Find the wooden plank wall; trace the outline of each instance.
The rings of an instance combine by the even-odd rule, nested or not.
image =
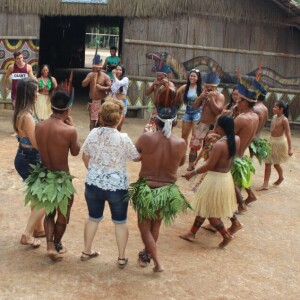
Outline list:
[[[39,37],[40,31],[40,16],[35,14],[26,14],[22,15],[14,14],[0,13],[0,36],[28,37],[29,36]]]
[[[162,19],[144,18],[126,18],[124,21],[124,28],[123,35],[124,39],[131,39],[190,45],[197,45],[213,47],[272,52],[277,53],[295,54],[299,56],[300,50],[300,30],[289,28],[282,28],[244,23],[231,22],[219,19],[214,19],[202,18],[195,15],[189,16],[185,15],[175,18]],[[127,69],[127,74],[145,76],[153,76],[151,69],[153,62],[146,59],[145,54],[151,51],[156,51],[160,52],[167,51],[180,61],[184,62],[198,56],[208,56],[218,62],[224,71],[232,73],[236,71],[239,64],[243,74],[249,73],[257,68],[261,62],[263,66],[274,70],[284,77],[300,77],[300,58],[289,58],[273,56],[250,54],[232,53],[216,51],[198,50],[167,47],[161,47],[146,45],[136,45],[123,42],[123,61]]]

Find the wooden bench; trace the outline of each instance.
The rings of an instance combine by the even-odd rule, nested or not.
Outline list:
[[[144,119],[145,115],[145,110],[146,110],[150,107],[146,106],[128,106],[127,109],[127,117],[134,117]]]

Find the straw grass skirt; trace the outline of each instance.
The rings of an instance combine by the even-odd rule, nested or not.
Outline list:
[[[50,96],[48,95],[39,94],[36,101],[35,106],[35,111],[37,116],[39,120],[43,120],[48,119],[52,112],[51,107]]]
[[[237,210],[237,205],[234,184],[232,176],[230,172],[226,173],[215,172],[213,171],[208,171],[195,196],[192,206],[194,208],[196,215],[207,218],[219,218],[232,217],[234,212]]]
[[[270,154],[268,158],[266,158],[265,163],[270,164],[280,164],[285,162],[289,159],[288,150],[288,145],[285,136],[275,137],[270,136],[270,141],[271,146],[270,153]]]

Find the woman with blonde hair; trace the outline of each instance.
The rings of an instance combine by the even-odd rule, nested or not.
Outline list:
[[[17,88],[17,94],[13,118],[13,125],[14,129],[17,134],[17,139],[19,143],[18,151],[17,151],[14,164],[17,171],[24,181],[30,175],[30,165],[35,165],[40,162],[40,158],[35,137],[35,125],[39,120],[35,117],[34,106],[37,96],[38,83],[33,78],[26,78],[19,81]],[[21,238],[20,243],[24,245],[30,245],[34,247],[39,247],[41,243],[37,238],[45,236],[42,221],[44,214],[44,210],[40,210],[36,211],[32,206],[30,216],[25,230]]]
[[[117,104],[112,101],[106,101],[101,106],[99,114],[99,119],[101,126],[92,130],[85,141],[83,147],[83,160],[88,171],[85,184],[85,196],[89,213],[89,217],[85,224],[84,233],[84,249],[81,256],[81,261],[86,261],[99,255],[99,252],[92,251],[92,244],[100,222],[103,218],[103,213],[106,199],[110,207],[112,220],[115,225],[115,232],[118,249],[118,258],[117,262],[119,268],[124,268],[129,260],[125,256],[125,250],[128,239],[127,215],[128,203],[127,199],[128,189],[128,181],[126,167],[126,160],[130,159],[135,160],[139,158],[139,154],[131,140],[126,133],[120,133],[117,129],[122,117],[119,103]]]

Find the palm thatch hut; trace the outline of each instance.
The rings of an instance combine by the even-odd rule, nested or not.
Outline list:
[[[300,121],[300,3],[292,0],[205,0],[197,1],[175,0],[107,0],[107,4],[95,4],[96,0],[75,0],[69,3],[59,0],[0,0],[0,69],[3,73],[11,62],[12,53],[16,48],[23,51],[25,59],[34,66],[47,62],[55,68],[84,68],[84,54],[86,27],[92,23],[108,26],[118,26],[120,30],[119,54],[131,80],[129,98],[132,105],[151,105],[152,99],[144,95],[144,89],[152,81],[155,74],[151,71],[154,64],[162,61],[170,65],[172,72],[170,76],[177,84],[181,84],[186,80],[187,72],[193,68],[198,68],[204,73],[211,69],[217,71],[222,79],[221,91],[228,98],[237,78],[236,70],[239,65],[242,72],[250,81],[256,73],[258,66],[262,65],[262,79],[270,87],[267,104],[271,109],[275,100],[283,99],[292,105],[292,121]]]

